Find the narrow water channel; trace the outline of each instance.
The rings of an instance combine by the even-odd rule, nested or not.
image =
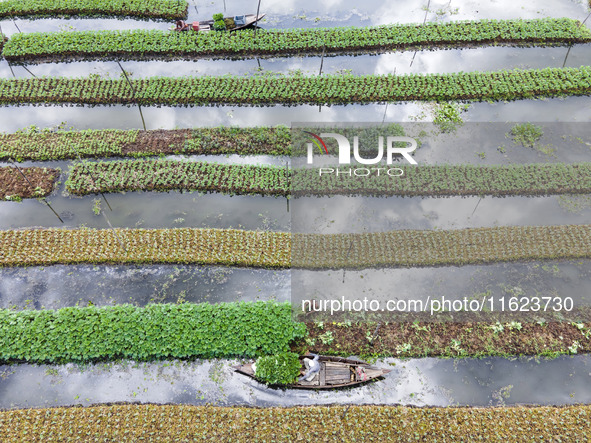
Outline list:
[[[17,309],[57,309],[69,306],[104,306],[127,303],[142,307],[148,303],[207,302],[211,303],[239,301],[272,300],[296,302],[304,294],[313,294],[319,291],[328,296],[327,287],[336,295],[356,298],[360,295],[380,300],[384,298],[395,300],[456,299],[495,299],[517,297],[549,297],[572,298],[574,308],[591,306],[591,260],[571,260],[522,263],[509,263],[447,267],[349,271],[270,270],[180,265],[116,266],[112,265],[59,265],[43,267],[0,268],[0,308]]]
[[[46,267],[0,268],[0,308],[19,309],[57,309],[70,306],[108,306],[126,303],[141,306],[151,303],[203,303],[268,300],[288,301],[290,296],[290,271],[285,271],[181,265],[118,266],[92,265],[56,265]]]
[[[591,44],[576,44],[568,52],[568,47],[524,47],[520,48],[508,46],[446,49],[397,52],[393,53],[328,56],[323,59],[318,55],[282,57],[244,58],[237,60],[213,60],[205,58],[192,60],[161,61],[163,57],[148,61],[121,60],[123,67],[132,78],[146,78],[154,76],[170,76],[173,72],[175,77],[188,76],[218,76],[230,74],[238,76],[287,75],[297,72],[307,75],[317,75],[322,64],[322,74],[384,75],[395,73],[399,75],[421,73],[452,73],[462,71],[493,71],[507,69],[542,69],[548,67],[579,67],[586,64],[591,56]],[[16,78],[31,78],[31,71],[37,76],[50,76],[79,77],[95,75],[106,78],[116,79],[121,76],[121,69],[116,61],[86,61],[80,62],[29,64],[26,69],[18,65],[12,66],[12,72],[6,62],[0,63],[0,77],[11,78],[14,71]]]
[[[428,121],[433,121],[433,116],[428,114],[425,103],[398,103],[394,104],[343,105],[323,107],[305,105],[293,106],[249,107],[229,106],[191,108],[154,107],[142,108],[147,129],[167,129],[209,126],[266,126],[289,125],[293,122],[401,122],[424,118]],[[142,129],[142,122],[137,107],[118,106],[100,107],[85,107],[82,113],[80,107],[34,106],[0,107],[0,131],[13,132],[31,125],[42,127],[54,127],[63,122],[76,129]],[[542,122],[546,121],[585,122],[591,120],[591,103],[588,97],[569,97],[538,100],[522,100],[511,102],[471,103],[461,116],[464,121],[481,122]]]
[[[131,192],[123,194],[105,194],[112,212],[100,195],[71,198],[59,194],[48,197],[48,201],[63,220],[63,224],[47,206],[33,199],[16,202],[1,202],[0,207],[0,229],[41,228],[59,227],[68,228],[86,227],[108,229],[109,225],[104,216],[94,214],[93,209],[97,200],[113,227],[154,229],[183,227],[286,231],[327,233],[350,232],[375,232],[405,229],[458,229],[479,227],[574,224],[588,223],[591,212],[591,202],[588,196],[512,197],[501,198],[489,197],[452,197],[446,198],[406,197],[369,197],[349,198],[342,196],[289,200],[282,197],[238,196],[171,191],[167,193],[147,192]]]
[[[217,405],[281,406],[347,404],[374,404],[426,406],[461,406],[554,405],[590,404],[591,396],[588,386],[591,381],[591,355],[560,357],[552,360],[531,358],[438,359],[432,358],[400,360],[391,358],[379,361],[376,365],[392,369],[385,379],[362,387],[333,391],[304,391],[271,389],[249,378],[233,372],[231,365],[236,364],[236,360],[223,360],[184,362],[137,363],[129,362],[78,366],[71,364],[62,366],[39,365],[0,366],[0,408],[19,408],[82,405],[111,402],[167,403],[200,405],[209,404]]]

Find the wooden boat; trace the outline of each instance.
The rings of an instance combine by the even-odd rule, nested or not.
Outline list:
[[[273,387],[283,387],[293,389],[330,389],[357,386],[381,377],[392,371],[388,369],[382,369],[359,360],[349,359],[339,357],[327,356],[319,356],[320,370],[311,381],[303,380],[293,384]],[[253,363],[249,363],[242,365],[234,366],[235,371],[242,374],[250,377],[256,379],[253,367]],[[301,375],[305,374],[303,360],[306,357],[312,359],[313,356],[301,356],[302,366]]]
[[[224,17],[224,20],[232,20],[236,25],[232,28],[226,30],[228,31],[234,31],[254,26],[257,22],[264,18],[266,14],[259,14],[258,16],[255,14],[245,14],[247,15],[228,17]],[[205,31],[213,31],[214,27],[214,21],[212,18],[211,20],[198,21],[198,27],[196,22],[192,23],[193,30],[202,32]]]

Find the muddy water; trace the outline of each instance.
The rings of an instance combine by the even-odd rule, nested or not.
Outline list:
[[[552,405],[591,404],[591,393],[587,388],[591,378],[591,356],[572,356],[551,360],[527,358],[510,359],[496,358],[449,360],[431,358],[406,360],[390,359],[378,361],[377,365],[390,368],[392,372],[382,381],[353,389],[323,392],[313,391],[275,390],[234,372],[231,367],[236,361],[221,360],[188,362],[135,363],[131,362],[80,366],[70,364],[63,366],[37,365],[0,366],[0,408],[46,407],[77,404],[84,405],[109,402],[146,402],[157,403],[269,406],[319,405],[326,404],[398,404],[420,406],[493,406],[527,404]]]

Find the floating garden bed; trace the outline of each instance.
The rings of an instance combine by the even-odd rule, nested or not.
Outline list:
[[[471,313],[453,313],[454,321],[436,322],[432,318],[425,321],[385,322],[362,322],[340,321],[306,322],[308,337],[292,345],[294,350],[304,350],[309,348],[321,354],[344,355],[356,355],[409,358],[436,357],[453,358],[499,356],[510,357],[520,355],[545,356],[554,357],[565,354],[591,353],[591,324],[578,321],[552,321],[546,322],[526,313],[513,313],[513,319],[506,318],[502,321],[492,322],[494,315],[490,313],[482,314],[479,321],[465,321]],[[574,317],[589,317],[589,309],[583,309],[573,313]],[[546,314],[562,317],[568,312],[555,312],[550,309]],[[410,313],[405,315],[410,319],[417,314]]]
[[[501,407],[485,408],[377,406],[319,406],[286,408],[274,407],[263,408],[202,406],[117,404],[103,406],[36,409],[13,409],[0,412],[0,435],[3,441],[48,441],[85,438],[89,440],[134,441],[157,441],[230,440],[238,442],[269,441],[291,442],[311,438],[327,441],[407,442],[412,441],[553,441],[584,441],[591,438],[591,406],[583,405],[560,407],[545,406],[537,407]]]
[[[16,167],[0,167],[0,200],[19,201],[24,198],[31,198],[44,197],[50,194],[53,190],[56,181],[60,174],[59,170],[54,169],[34,167],[20,168],[20,172]]]
[[[0,134],[0,160],[13,159],[17,162],[30,160],[39,161],[102,157],[140,157],[154,155],[185,154],[202,155],[226,155],[230,154],[249,155],[290,155],[290,131],[286,126],[274,127],[237,128],[233,127],[222,127],[170,130],[107,130],[55,131],[33,128],[12,134]]]
[[[51,229],[8,231],[0,231],[0,266],[17,266],[51,264],[100,263],[107,264],[142,263],[147,264],[154,263],[215,264],[221,265],[272,268],[288,268],[290,264],[291,238],[290,233],[256,231],[178,228],[180,229],[125,229],[105,230],[83,229]]]
[[[60,78],[0,79],[0,105],[37,104],[86,104],[93,105],[140,104],[146,106],[166,105],[177,106],[249,105],[300,104],[328,105],[335,104],[413,101],[492,101],[525,99],[560,96],[589,95],[591,91],[591,67],[583,66],[579,68],[546,68],[542,69],[442,74],[376,75],[357,76],[351,75],[256,77],[249,78],[226,76],[173,78],[163,77],[134,80],[116,79],[80,78],[76,79]]]
[[[265,302],[211,303],[150,304],[145,307],[122,305],[103,307],[71,307],[54,310],[0,310],[0,361],[4,363],[52,363],[111,361],[123,358],[144,361],[170,359],[221,358],[238,356],[251,357],[284,353],[291,349],[299,355],[311,349],[322,354],[416,358],[425,357],[473,357],[530,355],[556,357],[560,354],[591,353],[591,327],[583,322],[544,322],[530,323],[523,321],[500,322],[452,323],[423,322],[381,323],[322,322],[300,323],[293,321],[290,303]]]
[[[411,166],[398,164],[379,168],[370,166],[353,168],[355,173],[350,175],[346,174],[347,170],[352,169],[342,166],[324,167],[325,172],[321,176],[318,169],[296,169],[292,174],[292,193],[296,195],[330,195],[339,194],[354,195],[447,196],[470,195],[491,195],[495,196],[522,195],[574,194],[591,192],[591,163],[579,163],[577,164],[519,164],[496,166],[468,165],[431,165]],[[395,168],[393,177],[385,172],[391,168]],[[341,172],[338,176],[336,170]]]
[[[556,259],[591,258],[591,225],[538,226],[460,229],[462,230],[407,230],[362,234],[293,234],[279,232],[181,228],[175,229],[114,229],[110,230],[78,229],[52,229],[0,231],[0,266],[14,266],[92,263],[100,264],[157,263],[203,264],[273,268],[344,269],[481,264],[497,262]]]
[[[68,191],[77,196],[101,192],[170,190],[177,189],[219,192],[238,194],[299,195],[361,195],[398,196],[529,195],[571,194],[591,192],[591,163],[567,164],[544,164],[497,166],[447,165],[413,167],[405,165],[397,166],[396,175],[402,171],[404,175],[392,177],[384,172],[378,176],[375,168],[363,168],[367,176],[324,174],[320,176],[318,170],[312,169],[291,171],[283,167],[244,165],[227,165],[205,162],[193,162],[166,160],[141,160],[82,163],[74,166],[66,183]]]
[[[241,194],[289,195],[290,173],[286,167],[243,165],[230,165],[205,162],[194,162],[167,160],[139,160],[137,161],[118,161],[83,163],[75,165],[66,183],[68,191],[76,195],[83,195],[91,193],[146,190],[144,191],[163,191],[180,189]]]
[[[294,234],[291,267],[310,269],[357,269],[391,267],[457,265],[513,261],[548,259],[591,258],[591,225],[564,225],[540,227],[528,226],[512,227],[478,228],[455,230],[402,230],[386,232],[361,234]]]
[[[305,325],[293,322],[289,303],[265,302],[201,304],[152,304],[142,308],[129,305],[120,305],[109,307],[73,307],[56,310],[30,310],[22,311],[0,310],[0,360],[6,362],[63,363],[68,362],[110,361],[123,358],[137,360],[158,360],[174,358],[216,358],[236,356],[250,357],[286,352],[292,340],[305,336]]]
[[[168,20],[181,19],[187,17],[188,5],[185,0],[5,0],[0,3],[0,19],[8,17],[39,18],[49,18],[78,16],[83,17],[128,17],[144,19],[159,19]]]
[[[11,62],[55,62],[85,59],[125,58],[126,59],[224,57],[285,56],[307,54],[339,54],[353,52],[379,52],[425,48],[460,47],[479,45],[517,44],[527,46],[583,43],[591,41],[591,31],[578,21],[565,18],[546,18],[531,20],[491,20],[380,26],[363,28],[338,28],[286,29],[255,32],[250,29],[232,33],[177,32],[153,30],[22,33],[14,35],[4,49],[3,56]]]

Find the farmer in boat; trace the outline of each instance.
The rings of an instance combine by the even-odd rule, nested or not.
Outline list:
[[[304,375],[299,378],[299,381],[305,380],[308,381],[312,381],[316,375],[320,371],[319,354],[311,354],[314,355],[314,359],[305,358],[303,360],[307,370]]]
[[[191,29],[191,25],[190,25],[186,23],[182,20],[177,20],[176,22],[176,26],[174,30],[179,32],[182,31],[188,31]]]

